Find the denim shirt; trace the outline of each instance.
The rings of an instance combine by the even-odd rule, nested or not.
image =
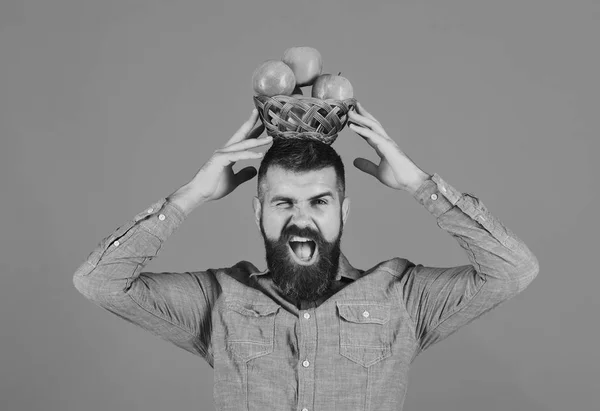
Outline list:
[[[451,235],[465,251],[470,264],[456,267],[427,267],[397,256],[366,270],[353,268],[343,253],[334,287],[328,295],[313,303],[288,301],[281,296],[268,270],[260,271],[249,261],[241,261],[230,267],[191,272],[142,272],[144,266],[157,255],[163,243],[186,218],[181,209],[164,199],[153,204],[101,241],[75,273],[73,281],[77,290],[97,305],[206,360],[214,370],[214,402],[217,410],[279,410],[313,411],[356,410],[398,411],[402,409],[406,393],[408,369],[417,355],[491,309],[525,289],[539,271],[538,261],[525,244],[496,218],[476,196],[460,193],[435,173],[412,196],[436,218],[437,225]]]

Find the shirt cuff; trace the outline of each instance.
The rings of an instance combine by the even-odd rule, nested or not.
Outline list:
[[[436,173],[431,177],[433,178],[427,180],[417,189],[413,195],[414,198],[432,214],[437,218],[452,208],[459,200],[462,196],[462,193],[457,190],[446,182]]]
[[[157,237],[163,242],[180,226],[187,216],[180,207],[170,202],[165,197],[149,207],[144,211],[135,216],[134,220],[140,224],[144,229]]]

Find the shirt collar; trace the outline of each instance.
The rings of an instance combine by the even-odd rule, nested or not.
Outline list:
[[[352,266],[349,262],[346,256],[341,252],[340,253],[338,272],[335,280],[340,281],[342,276],[349,279],[356,280],[361,277],[360,271]],[[255,276],[261,276],[269,273],[268,268],[264,270],[250,274],[250,277]]]

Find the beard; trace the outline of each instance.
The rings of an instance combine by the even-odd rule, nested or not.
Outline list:
[[[271,240],[266,236],[261,215],[260,227],[265,246],[267,266],[272,275],[274,284],[278,287],[283,295],[295,302],[304,301],[315,301],[329,292],[337,274],[339,263],[341,238],[343,230],[342,219],[340,212],[340,228],[337,238],[332,242],[326,241],[322,236],[308,228],[302,229],[295,226],[291,226],[284,230],[277,240]],[[288,240],[294,236],[307,238],[315,242],[315,247],[316,260],[310,265],[301,265],[296,262],[288,245]]]

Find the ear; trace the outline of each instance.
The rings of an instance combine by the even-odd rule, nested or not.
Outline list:
[[[260,225],[261,207],[261,203],[258,197],[256,195],[253,199],[253,205],[255,216],[255,222],[260,232]]]
[[[346,222],[346,221],[349,215],[350,205],[350,199],[349,197],[345,197],[342,204],[342,213],[343,223],[345,226]]]

